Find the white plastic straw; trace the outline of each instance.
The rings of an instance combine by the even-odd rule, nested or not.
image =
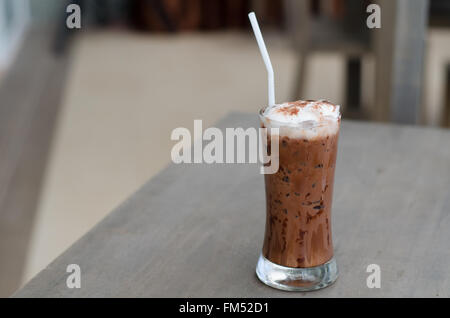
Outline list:
[[[275,105],[275,101],[274,78],[274,74],[271,62],[259,27],[255,13],[252,12],[248,14],[250,22],[252,26],[259,48],[267,70],[268,76],[268,100],[269,106]]]

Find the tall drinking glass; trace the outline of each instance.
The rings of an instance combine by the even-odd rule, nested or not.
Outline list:
[[[316,120],[306,120],[298,122],[288,121],[278,121],[267,117],[265,108],[260,111],[260,118],[262,126],[267,128],[279,128],[279,168],[277,173],[265,175],[266,209],[266,222],[263,248],[255,271],[260,280],[270,286],[280,289],[294,291],[308,291],[322,288],[331,284],[337,279],[338,271],[333,252],[331,214],[334,178],[340,122],[339,108],[328,102],[322,101],[301,101],[285,104],[285,108],[279,108],[289,118],[290,114],[297,116],[307,104],[313,113],[317,111]],[[334,109],[335,117],[324,115],[322,109]],[[268,152],[270,150],[270,129],[267,141]]]

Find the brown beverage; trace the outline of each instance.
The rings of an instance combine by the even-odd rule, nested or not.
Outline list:
[[[266,208],[266,224],[264,242],[262,254],[265,258],[273,263],[287,267],[296,268],[306,268],[318,266],[326,263],[333,258],[333,249],[331,227],[331,208],[333,192],[333,187],[340,119],[339,107],[325,101],[299,101],[279,105],[268,111],[264,109],[261,113],[261,120],[264,127],[279,127],[279,169],[276,174],[265,174]],[[268,149],[270,149],[270,138],[268,138]]]

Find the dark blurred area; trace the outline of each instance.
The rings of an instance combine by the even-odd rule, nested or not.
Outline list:
[[[80,0],[77,4],[89,11],[93,23],[97,25],[108,25],[122,22],[143,31],[151,31],[168,32],[221,30],[232,28],[248,28],[247,15],[254,1],[246,0],[215,0],[211,1],[203,0],[143,0],[115,1],[101,0],[93,2]],[[261,11],[265,22],[281,26],[283,22],[282,12],[283,6],[283,1],[262,2]]]
[[[230,111],[256,112],[266,101],[266,74],[246,15],[255,10],[275,67],[278,101],[325,98],[341,105],[344,119],[450,128],[450,0],[100,0],[0,0],[0,296],[8,296],[32,277],[148,179],[167,165],[170,148],[170,128],[190,125],[195,118],[201,118],[211,125]],[[66,28],[68,4],[78,4],[81,9],[81,29]],[[373,3],[381,7],[381,28],[369,29],[366,22],[370,14],[366,8]],[[161,156],[149,150],[150,146],[157,145]]]

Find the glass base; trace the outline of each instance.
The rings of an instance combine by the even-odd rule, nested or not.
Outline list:
[[[306,268],[294,268],[282,266],[274,263],[268,260],[261,254],[258,261],[256,269],[256,273],[259,279],[268,286],[279,289],[289,291],[310,291],[320,289],[328,286],[335,282],[338,276],[338,270],[336,262],[334,258],[326,263],[319,266]]]

